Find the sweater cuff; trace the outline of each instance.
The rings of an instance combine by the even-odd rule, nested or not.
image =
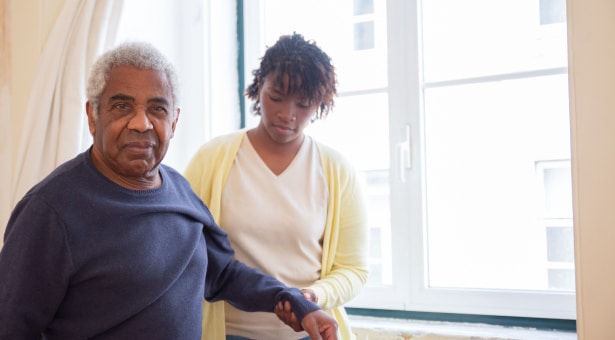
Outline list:
[[[290,288],[279,293],[276,297],[276,301],[283,301],[281,302],[289,301],[292,308],[292,312],[294,312],[299,322],[302,323],[304,317],[309,313],[316,310],[320,310],[320,307],[311,301],[308,300],[303,297],[303,293],[297,288]]]

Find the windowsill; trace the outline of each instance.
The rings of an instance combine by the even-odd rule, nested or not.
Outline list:
[[[503,339],[536,340],[577,340],[577,333],[572,331],[545,330],[517,327],[509,327],[485,324],[414,320],[353,315],[349,315],[350,322],[358,340],[375,339],[387,340],[408,339],[420,337],[424,339],[454,340],[467,339],[478,340],[482,339],[497,340]]]

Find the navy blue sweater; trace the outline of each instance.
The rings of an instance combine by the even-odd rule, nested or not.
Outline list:
[[[199,339],[201,331],[201,305],[203,297],[210,301],[225,300],[243,310],[272,312],[277,300],[290,300],[299,318],[319,307],[302,298],[300,291],[233,260],[233,252],[225,232],[216,225],[208,210],[181,175],[169,167],[161,165],[162,186],[152,190],[129,190],[114,184],[96,170],[87,151],[59,167],[27,193],[15,208],[8,223],[0,258],[0,339],[55,339]]]

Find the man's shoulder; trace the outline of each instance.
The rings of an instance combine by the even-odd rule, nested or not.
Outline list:
[[[30,191],[43,190],[48,190],[55,187],[65,188],[63,190],[73,187],[71,183],[79,181],[79,177],[84,175],[88,171],[85,171],[87,155],[82,153],[58,166],[48,174],[40,181],[31,188]]]

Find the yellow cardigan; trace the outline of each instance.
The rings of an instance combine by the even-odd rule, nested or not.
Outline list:
[[[308,287],[300,287],[314,290],[318,297],[318,305],[337,320],[339,327],[338,339],[356,339],[350,327],[347,315],[343,305],[358,295],[367,281],[368,271],[368,243],[367,206],[360,182],[354,169],[338,151],[316,142],[329,191],[329,198],[325,230],[324,231],[320,279]],[[240,144],[248,130],[244,129],[239,131],[212,139],[201,147],[189,163],[184,174],[197,194],[207,205],[216,221],[220,218],[222,192]],[[203,321],[202,340],[225,340],[224,302],[209,303],[203,302]]]

